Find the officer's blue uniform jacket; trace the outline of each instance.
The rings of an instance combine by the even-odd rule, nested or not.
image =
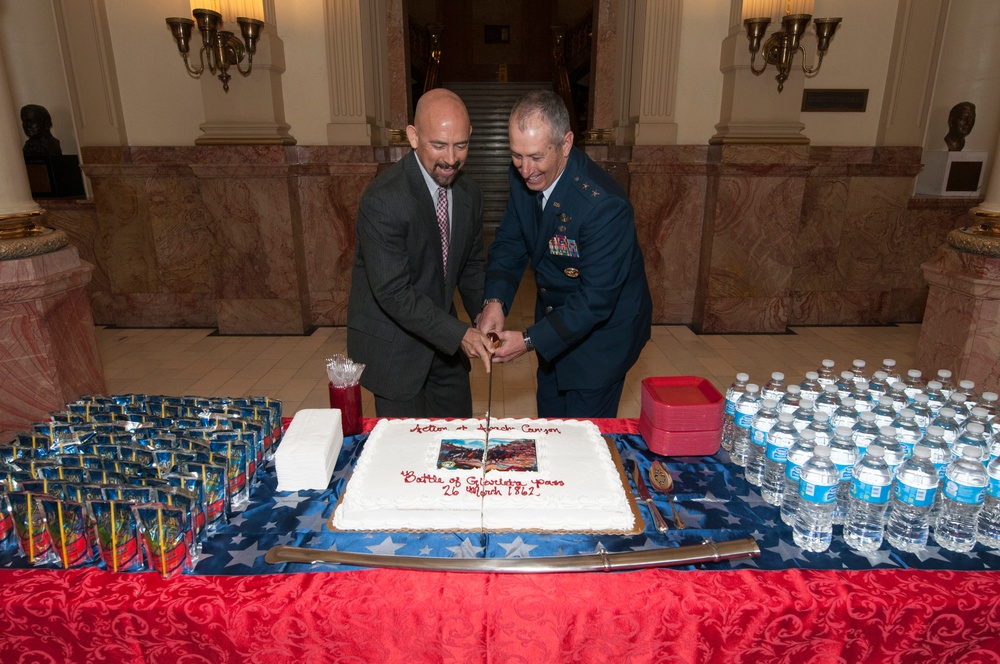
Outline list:
[[[484,298],[500,298],[507,313],[527,264],[533,269],[537,290],[535,322],[528,330],[542,366],[554,367],[559,390],[599,389],[622,379],[633,364],[650,335],[652,305],[634,223],[633,209],[623,189],[584,153],[573,147],[563,173],[545,205],[539,225],[536,221],[535,192],[529,190],[512,164],[509,173],[510,197],[495,239],[489,250]]]

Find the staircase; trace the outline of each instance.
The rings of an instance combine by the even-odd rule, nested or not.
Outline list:
[[[467,162],[463,170],[479,184],[484,194],[484,211],[483,216],[484,232],[492,236],[503,215],[509,192],[507,173],[511,162],[508,135],[508,119],[511,108],[516,99],[528,91],[544,87],[551,89],[551,83],[516,83],[476,82],[472,83],[448,83],[443,86],[459,95],[466,104],[473,129]]]

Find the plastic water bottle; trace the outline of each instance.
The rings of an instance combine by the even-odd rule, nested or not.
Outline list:
[[[909,401],[912,401],[914,395],[919,392],[924,390],[926,384],[922,377],[922,372],[917,369],[911,369],[907,371],[907,375],[904,381],[904,391]]]
[[[852,362],[852,367],[851,371],[854,376],[856,381],[868,380],[868,376],[865,370],[866,362],[861,359],[854,359]]]
[[[977,526],[977,540],[985,547],[995,550],[1000,550],[1000,461],[994,459],[987,468],[989,481],[983,507],[980,511]]]
[[[801,389],[799,385],[792,384],[787,386],[786,392],[779,402],[778,407],[779,413],[794,413],[799,407],[801,403]]]
[[[814,413],[813,422],[806,428],[815,432],[815,440],[817,445],[828,446],[833,437],[835,431],[829,422],[829,417],[826,413],[820,412]]]
[[[853,391],[855,379],[853,372],[849,371],[843,371],[835,384],[837,388],[837,395],[838,399],[842,399],[851,395]]]
[[[761,493],[764,500],[770,505],[781,506],[785,487],[785,467],[789,449],[799,438],[799,434],[794,425],[791,413],[780,413],[777,422],[768,433],[767,445],[765,455],[764,477],[761,486]]]
[[[780,511],[780,517],[786,525],[793,526],[795,522],[799,503],[799,484],[802,466],[812,457],[816,449],[815,432],[809,429],[805,429],[799,432],[799,437],[788,450],[786,461],[784,477],[785,484]]]
[[[865,455],[867,450],[871,444],[875,442],[879,434],[879,428],[875,422],[875,414],[871,412],[864,412],[859,414],[859,419],[852,429],[852,438],[859,450],[861,457]]]
[[[969,448],[975,448],[979,450],[976,456],[983,462],[988,462],[989,448],[984,437],[982,424],[978,422],[969,422],[959,434],[951,448],[953,457],[956,460],[965,455],[965,451]]]
[[[869,381],[868,390],[869,400],[874,406],[878,401],[879,397],[888,394],[889,385],[886,379],[887,377],[884,371],[879,370],[874,373]]]
[[[980,398],[978,406],[984,408],[987,412],[988,419],[992,422],[997,422],[998,418],[1000,415],[1000,407],[998,407],[998,394],[995,392],[983,392]]]
[[[1000,432],[998,432],[993,438],[989,445],[989,463],[990,463],[997,458],[1000,457]]]
[[[896,472],[885,535],[891,546],[901,551],[918,552],[926,547],[929,529],[929,514],[937,488],[937,475],[929,460],[929,452],[925,447],[916,448],[914,455],[898,468]]]
[[[732,445],[735,434],[734,418],[737,404],[744,395],[749,379],[749,374],[741,372],[736,375],[735,381],[728,387],[725,397],[724,417],[722,441],[721,445],[727,452],[732,450]]]
[[[817,412],[823,412],[830,415],[840,406],[840,400],[837,394],[837,386],[831,383],[824,385],[822,394],[815,400],[815,408]]]
[[[830,443],[830,460],[837,469],[839,480],[835,506],[832,516],[833,523],[838,525],[844,523],[853,475],[853,468],[860,458],[859,451],[851,436],[852,432],[851,428],[846,426],[838,426],[835,430],[835,434]]]
[[[905,383],[902,381],[898,381],[890,386],[888,394],[891,399],[892,404],[892,408],[896,414],[903,409],[910,405],[911,400],[906,393]]]
[[[896,367],[896,360],[889,358],[883,359],[883,362],[880,371],[884,372],[886,384],[890,386],[901,379]]]
[[[945,471],[948,465],[953,459],[951,450],[943,438],[943,431],[939,426],[931,425],[924,436],[914,447],[914,452],[919,447],[925,447],[929,452],[929,458],[938,475],[938,490],[932,510],[932,515],[935,519],[939,512]]]
[[[753,417],[760,408],[759,386],[750,382],[746,387],[744,395],[737,404],[734,419],[734,432],[732,448],[730,453],[732,461],[739,466],[745,466],[749,454],[750,438],[750,429]]]
[[[884,395],[879,398],[877,403],[871,412],[875,415],[875,423],[878,427],[889,426],[895,421],[896,413],[892,406],[892,399],[889,395]]]
[[[806,428],[812,423],[815,414],[814,401],[803,398],[800,402],[800,406],[793,414],[793,422],[796,429],[800,432]]]
[[[869,382],[866,380],[859,380],[854,382],[854,390],[851,395],[855,402],[855,411],[858,413],[869,411],[874,407],[869,397]]]
[[[934,540],[943,548],[958,552],[968,552],[974,547],[979,513],[983,506],[989,478],[981,459],[981,452],[979,448],[968,446],[963,449],[962,456],[950,463],[946,470],[941,510],[935,525],[933,533]]]
[[[991,445],[997,434],[997,429],[988,417],[987,410],[981,406],[975,406],[972,410],[968,419],[964,422],[960,431],[960,435],[973,423],[978,423],[982,425],[983,429],[983,434],[987,447]],[[984,463],[988,463],[987,459]]]
[[[880,427],[878,437],[875,442],[884,448],[884,459],[892,472],[895,473],[898,467],[906,460],[907,456],[906,451],[896,438],[894,428],[890,426]]]
[[[948,395],[945,395],[942,390],[942,385],[938,380],[933,380],[928,382],[923,394],[927,396],[927,404],[932,413],[936,416],[940,409],[947,403]]]
[[[936,380],[940,385],[940,388],[946,399],[954,391],[955,387],[952,378],[953,375],[951,371],[946,369],[941,369],[937,371]]]
[[[839,482],[837,469],[830,459],[831,448],[824,446],[817,446],[813,456],[802,466],[799,487],[799,507],[793,528],[793,539],[796,545],[807,551],[818,552],[825,551],[831,543],[833,526],[832,519]]]
[[[822,385],[818,380],[818,372],[810,371],[805,374],[805,379],[800,384],[801,398],[814,401],[822,392]]]
[[[957,393],[965,396],[964,404],[969,410],[973,406],[978,405],[980,396],[975,390],[975,381],[964,379],[959,381],[958,386],[948,398],[952,401]],[[968,412],[956,415],[960,417],[968,414]]]
[[[960,426],[955,417],[955,410],[949,406],[945,406],[939,412],[937,416],[929,426],[939,426],[942,430],[942,435],[946,443],[951,447],[957,438],[959,432]]]
[[[761,399],[761,407],[751,420],[750,443],[746,466],[745,476],[748,482],[755,486],[761,486],[763,480],[765,456],[769,432],[778,420],[777,401],[771,398]]]
[[[871,552],[880,548],[884,538],[885,520],[893,482],[893,476],[883,459],[884,451],[878,444],[869,447],[868,452],[854,467],[848,506],[843,528],[843,536],[846,544],[856,551]]]
[[[824,359],[817,371],[817,380],[821,385],[832,384],[836,383],[837,376],[834,370],[835,363],[834,360],[828,359]]]
[[[769,381],[763,386],[761,393],[763,398],[767,398],[774,399],[776,402],[781,400],[787,389],[784,380],[784,374],[781,372],[773,372]]]
[[[912,455],[914,445],[924,436],[914,419],[914,412],[911,408],[906,408],[901,411],[896,419],[891,426],[894,429],[896,438],[905,451],[907,457]]]
[[[922,393],[918,393],[915,397],[909,408],[914,412],[914,421],[921,430],[921,432],[925,432],[933,419],[934,415],[928,405],[928,398],[926,394]]]
[[[967,395],[956,390],[949,398],[945,406],[952,408],[956,422],[961,425],[968,417],[971,411],[971,406],[969,405]]]
[[[855,407],[855,400],[852,396],[847,396],[842,399],[839,407],[830,415],[830,422],[833,427],[844,426],[851,428],[857,421],[858,413]]]

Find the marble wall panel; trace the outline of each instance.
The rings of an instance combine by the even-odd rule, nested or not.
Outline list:
[[[800,228],[794,244],[795,261],[789,287],[794,291],[832,291],[840,281],[838,261],[850,182],[850,177],[810,177],[805,182]]]
[[[657,324],[689,324],[693,319],[694,296],[697,287],[698,263],[702,240],[702,226],[707,182],[704,173],[664,173],[633,169],[630,175],[630,195],[634,206],[637,232],[643,253],[654,306],[653,321]]]
[[[786,332],[789,313],[789,298],[780,296],[759,298],[752,297],[730,298],[721,297],[707,298],[704,307],[700,312],[701,318],[696,323],[699,332],[707,334],[730,333],[782,333]]]
[[[794,262],[792,251],[799,224],[805,179],[796,177],[761,177],[732,175],[720,177],[715,205],[716,218],[711,259],[711,267],[705,295],[710,298],[750,297],[786,297]]]
[[[302,334],[308,331],[309,327],[301,299],[277,299],[226,298],[217,300],[217,326],[220,334],[250,334],[254,335],[275,334]]]
[[[375,174],[375,164],[369,163],[338,167],[337,172],[316,176],[302,176],[295,178],[294,186],[302,221],[302,235],[309,240],[304,243],[304,267],[309,288],[310,320],[312,325],[345,325],[347,298],[349,294],[355,243],[355,227],[357,210],[362,192]]]
[[[144,177],[107,177],[91,175],[97,218],[97,230],[93,254],[108,276],[109,289],[114,292],[128,292],[133,291],[154,292],[159,286],[158,268],[151,228],[148,222],[149,214]]]
[[[160,293],[197,294],[211,299],[219,289],[219,280],[223,275],[218,268],[220,261],[220,250],[209,231],[213,220],[204,200],[199,182],[192,174],[187,177],[172,177],[152,178],[147,181],[146,193],[149,213],[148,222],[158,269]]]
[[[213,293],[157,293],[135,292],[133,293],[112,293],[106,295],[114,314],[113,325],[122,327],[217,327],[217,301]]]
[[[889,313],[892,296],[888,291],[825,291],[821,290],[805,291],[791,290],[790,297],[789,325],[829,325],[831,321],[849,321],[853,325],[875,325],[887,323],[890,318]]]

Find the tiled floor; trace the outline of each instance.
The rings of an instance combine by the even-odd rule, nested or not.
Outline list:
[[[346,328],[323,327],[306,336],[213,336],[212,329],[132,329],[98,328],[97,337],[104,364],[109,391],[154,394],[221,396],[261,395],[283,400],[286,416],[302,408],[329,407],[325,360],[336,353],[346,353]],[[816,369],[824,358],[835,359],[837,370],[849,368],[853,359],[864,359],[870,372],[878,367],[884,357],[894,358],[901,373],[912,367],[920,328],[918,323],[885,327],[795,327],[789,335],[698,335],[685,326],[653,326],[652,338],[628,376],[619,409],[620,417],[638,417],[640,408],[641,381],[648,376],[695,375],[709,379],[723,392],[738,371],[749,372],[753,381],[763,384],[774,370],[784,372],[788,381],[800,382],[805,372]],[[535,359],[533,353],[507,365],[494,366],[493,415],[503,417],[535,417],[534,387]],[[481,365],[473,363],[472,384],[475,415],[483,416],[486,408],[487,376]],[[533,287],[520,288],[529,294],[515,302],[507,327],[521,329],[533,313]],[[373,396],[365,391],[363,402],[364,416],[374,416]]]

